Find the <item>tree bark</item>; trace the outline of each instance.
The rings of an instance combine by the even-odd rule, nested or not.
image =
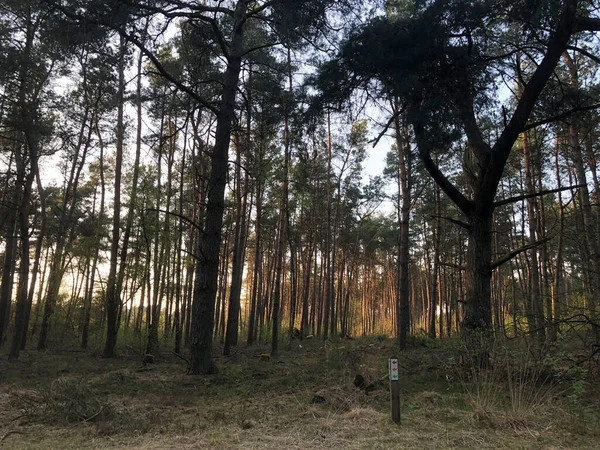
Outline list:
[[[409,242],[411,195],[410,168],[411,163],[410,150],[404,142],[408,142],[405,129],[400,122],[400,108],[396,98],[392,103],[394,115],[395,141],[398,154],[398,170],[397,181],[399,190],[398,221],[399,227],[398,254],[397,258],[398,276],[396,291],[396,305],[397,333],[400,350],[405,350],[407,346],[407,339],[410,328],[410,292],[409,269]]]
[[[212,360],[212,344],[214,324],[214,310],[217,287],[220,249],[224,207],[224,199],[228,162],[228,154],[231,132],[231,127],[235,109],[235,100],[242,59],[247,0],[238,0],[234,13],[232,33],[222,91],[211,164],[211,171],[209,180],[205,227],[200,239],[200,258],[197,269],[194,290],[191,342],[190,374],[207,374],[214,371],[214,364]]]

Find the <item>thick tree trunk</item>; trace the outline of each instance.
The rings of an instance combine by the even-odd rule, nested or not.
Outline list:
[[[231,132],[231,127],[235,109],[235,100],[242,59],[247,0],[239,0],[236,5],[233,21],[233,29],[229,48],[230,52],[223,82],[223,86],[212,157],[204,231],[200,238],[200,259],[197,263],[196,277],[194,291],[191,342],[190,374],[208,374],[215,370],[212,358],[212,344],[214,324],[214,311],[217,288],[220,249],[224,207],[224,199],[228,162],[228,154]]]
[[[400,350],[405,350],[407,346],[407,339],[410,328],[410,292],[409,269],[409,249],[410,243],[409,238],[411,195],[410,169],[411,169],[410,149],[404,144],[408,142],[406,128],[400,123],[398,100],[393,100],[392,105],[396,115],[394,120],[395,138],[398,155],[398,168],[397,181],[399,192],[398,218],[399,234],[397,263],[398,267],[398,277],[396,291],[396,307],[397,333]]]
[[[489,347],[492,329],[491,286],[492,270],[491,266],[492,228],[492,212],[475,210],[469,217],[468,246],[466,260],[465,292],[466,312],[463,322],[463,333],[472,363],[475,367],[486,367],[489,363]]]

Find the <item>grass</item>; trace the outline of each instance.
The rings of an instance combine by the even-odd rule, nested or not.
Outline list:
[[[296,341],[277,358],[261,361],[260,355],[268,352],[267,346],[239,347],[231,357],[218,357],[219,374],[203,377],[185,376],[185,363],[170,353],[163,354],[156,364],[144,368],[137,353],[123,351],[118,359],[106,360],[93,353],[70,352],[52,353],[25,352],[20,362],[8,363],[4,354],[0,354],[0,448],[21,449],[279,449],[385,449],[394,448],[417,449],[529,449],[596,448],[600,438],[598,393],[594,383],[576,384],[577,390],[562,382],[547,383],[536,369],[517,370],[505,360],[490,372],[475,377],[457,363],[453,342],[412,341],[412,350],[399,355],[401,367],[402,425],[394,425],[390,419],[389,394],[384,383],[369,395],[353,386],[354,375],[361,374],[370,382],[386,378],[388,357],[397,353],[394,341],[368,337],[352,340],[317,340]],[[326,400],[322,403],[312,403],[316,395]]]

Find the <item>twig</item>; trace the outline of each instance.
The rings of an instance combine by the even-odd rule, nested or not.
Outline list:
[[[108,405],[102,405],[98,411],[99,412],[97,412],[91,416],[86,418],[85,417],[79,422],[72,426],[71,428],[75,428],[78,425],[88,422],[92,420],[101,414],[102,412]]]
[[[4,435],[0,438],[0,442],[4,441],[9,435],[14,434],[24,434],[24,433],[18,430],[9,430],[4,433]]]
[[[182,355],[173,351],[170,352],[187,363],[188,367],[190,366],[190,361]]]

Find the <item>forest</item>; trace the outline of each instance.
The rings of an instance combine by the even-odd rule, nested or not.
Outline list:
[[[600,435],[600,119],[600,2],[589,0],[0,0],[0,408],[11,413],[0,421],[0,443],[23,448],[387,448],[470,448],[592,448]],[[387,358],[397,355],[401,364],[403,429],[388,423]],[[238,399],[245,399],[241,411],[230,411]]]

